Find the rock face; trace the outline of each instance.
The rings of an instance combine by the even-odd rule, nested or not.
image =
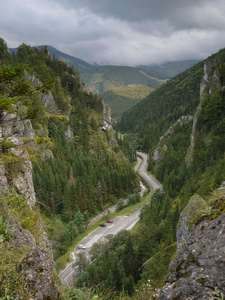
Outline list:
[[[167,150],[167,148],[166,144],[163,144],[167,138],[168,139],[173,134],[174,130],[177,126],[182,126],[192,121],[193,120],[193,116],[181,116],[165,133],[164,135],[160,137],[158,145],[158,147],[153,151],[152,156],[152,160],[154,164],[155,165],[157,166],[164,158],[166,154]]]
[[[44,107],[47,108],[48,108],[49,111],[55,113],[53,112],[58,112],[58,109],[51,91],[47,91],[49,92],[44,94],[39,95],[40,98]],[[30,82],[32,86],[37,86],[37,85],[41,86],[42,84],[34,75],[32,76],[25,72],[25,76],[24,76],[27,81],[31,81]]]
[[[178,126],[182,126],[187,123],[191,122],[193,120],[193,116],[181,116],[176,122],[176,123],[171,126],[161,138],[160,136],[160,142],[164,139],[170,137],[173,133],[174,129]]]
[[[209,61],[204,63],[204,72],[200,85],[200,101],[205,93],[210,95],[214,90],[221,90],[222,86],[220,79],[220,76],[219,71],[215,66],[211,65],[213,64]],[[193,124],[191,137],[191,141],[186,158],[186,162],[188,166],[190,166],[193,160],[194,148],[194,139],[198,117],[202,109],[201,104],[201,100],[196,110],[193,120]]]
[[[103,109],[103,119],[102,121],[103,123],[101,127],[102,130],[104,131],[108,130],[106,131],[112,130],[111,119],[111,111],[110,107],[104,104]]]
[[[188,204],[181,214],[180,217],[177,227],[177,231],[176,235],[177,239],[177,249],[179,250],[182,246],[188,239],[190,237],[193,230],[193,227],[196,221],[201,218],[201,217],[207,210],[209,208],[207,203],[205,202],[203,198],[198,195],[193,195],[195,196],[192,196],[188,203]]]
[[[73,135],[70,125],[68,125],[67,130],[65,132],[65,136],[67,140],[67,141],[71,141],[73,137]]]
[[[14,231],[13,236],[12,242],[16,247],[23,246],[27,246],[31,248],[33,248],[36,246],[36,242],[33,236],[28,229],[23,229],[19,223],[10,215],[7,221],[7,222],[10,226],[10,229]]]
[[[32,299],[59,299],[57,288],[53,282],[52,275],[52,271],[54,267],[54,261],[49,255],[49,251],[39,247],[38,247],[31,250],[27,257],[23,260],[22,267],[24,269],[25,281],[26,288],[29,290],[32,295]]]
[[[0,142],[4,139],[13,144],[9,151],[11,155],[25,160],[21,165],[16,166],[16,171],[13,176],[9,176],[9,171],[7,172],[2,160],[0,163],[0,196],[6,196],[9,191],[9,186],[14,190],[16,195],[23,198],[25,202],[22,211],[17,212],[14,206],[11,214],[10,207],[6,200],[3,205],[7,214],[7,222],[13,231],[11,245],[12,249],[19,248],[23,249],[24,257],[20,267],[24,276],[25,286],[30,295],[30,299],[59,299],[57,288],[54,283],[53,277],[54,261],[50,245],[40,215],[36,215],[37,220],[35,224],[29,223],[29,229],[24,229],[22,223],[16,220],[16,216],[25,214],[29,211],[32,217],[33,213],[33,208],[36,201],[32,177],[32,165],[30,160],[26,159],[27,153],[23,146],[23,137],[33,138],[35,135],[32,129],[32,126],[29,120],[23,120],[18,115],[5,112],[0,112]],[[26,221],[29,222],[30,215],[28,215]],[[0,154],[4,151],[1,147]]]
[[[195,299],[223,299],[221,298],[215,298],[215,290],[217,290],[219,295],[225,294],[225,272],[224,274],[225,263],[225,188],[223,187],[215,192],[217,198],[212,206],[213,212],[205,218],[195,226],[187,241],[180,250],[177,255],[176,260],[171,263],[169,272],[164,287],[154,295],[153,299],[161,299],[159,300],[174,299],[188,300]]]
[[[163,160],[166,154],[167,150],[167,146],[165,144],[161,147],[157,147],[153,152],[152,155],[152,159],[154,164],[157,165]]]
[[[15,147],[12,147],[10,150],[13,155],[21,158],[26,156],[27,154],[25,150],[22,150],[23,142],[23,137],[29,137],[24,134],[28,132],[27,131],[26,127],[28,123],[28,120],[23,121],[20,117],[15,114],[10,113],[2,112],[0,116],[0,141],[7,137],[8,142],[12,142]],[[30,160],[25,160],[23,166],[18,169],[16,176],[12,180],[11,185],[16,189],[18,193],[24,195],[28,201],[28,205],[33,206],[36,202],[33,183],[32,176],[32,166]],[[7,182],[9,184],[9,180],[5,175],[4,167],[1,165],[1,177],[0,181],[3,184]],[[29,127],[29,135],[32,136],[35,134],[31,134],[31,127]],[[25,127],[24,122],[26,125]]]

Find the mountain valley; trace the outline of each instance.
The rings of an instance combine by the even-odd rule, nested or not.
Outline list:
[[[131,67],[119,66],[94,66],[65,54],[49,46],[32,47],[23,44],[13,51],[8,49],[5,41],[0,39],[0,205],[0,299],[113,299],[117,300],[178,299],[223,299],[225,292],[224,264],[225,260],[225,48],[202,61],[185,61],[179,64],[166,63],[153,69],[148,66]],[[114,218],[127,219],[140,210],[139,221],[129,230],[122,230],[97,241],[87,252],[91,260],[90,265],[83,249],[76,254],[74,250],[81,241],[107,220]],[[156,187],[148,188],[148,178],[141,184],[139,174],[133,170],[138,156],[143,156],[148,165],[147,172],[159,182]],[[79,275],[66,285],[61,281],[59,274],[67,264],[79,269]],[[141,186],[144,182],[148,190],[144,197],[140,196]],[[89,224],[90,220],[103,212],[107,212],[95,223]],[[109,212],[112,206],[116,207],[115,211]]]

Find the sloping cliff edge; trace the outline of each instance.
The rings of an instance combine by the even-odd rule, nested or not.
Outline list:
[[[26,150],[23,150],[23,139],[26,135],[26,125],[19,115],[5,112],[1,112],[0,117],[0,141],[4,140],[14,144],[9,153],[16,159],[19,159],[20,163],[8,164],[8,170],[2,159],[0,162],[0,210],[1,208],[0,232],[1,260],[3,260],[1,267],[2,274],[0,283],[5,292],[6,297],[17,299],[59,299],[58,289],[53,276],[54,268],[54,260],[49,241],[40,215],[35,206],[36,201],[33,184],[32,175],[32,165],[27,156]],[[0,152],[3,153],[3,148]]]
[[[205,200],[196,194],[189,200],[188,204],[181,214],[177,229],[177,255],[171,263],[165,284],[162,289],[157,292],[153,299],[179,299],[183,300],[192,299],[222,299],[225,294],[225,275],[224,271],[225,265],[225,181],[221,187],[214,192],[209,198]]]

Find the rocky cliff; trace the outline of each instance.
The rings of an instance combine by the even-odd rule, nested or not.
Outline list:
[[[207,201],[198,196],[193,196],[184,210],[181,215],[177,230],[178,246],[177,257],[172,261],[164,287],[152,298],[161,300],[168,299],[180,299],[184,300],[199,299],[221,299],[225,293],[225,275],[224,271],[225,265],[225,185],[223,184],[220,189],[217,189]]]
[[[28,120],[23,121],[19,115],[8,113],[3,111],[0,115],[0,142],[4,140],[13,146],[7,152],[15,159],[16,163],[11,164],[1,160],[0,165],[0,203],[2,219],[4,224],[1,228],[2,240],[0,245],[4,255],[14,255],[14,264],[12,263],[8,272],[7,279],[1,278],[3,282],[3,289],[5,283],[5,293],[11,300],[11,294],[18,299],[24,299],[28,297],[31,299],[58,299],[58,291],[53,279],[54,262],[52,252],[42,220],[35,206],[36,201],[32,178],[32,166],[31,162],[27,157],[27,152],[24,146],[23,138],[27,135],[28,128],[31,135],[34,136],[32,129],[28,124]],[[15,272],[22,281],[17,284],[14,280]],[[4,150],[1,146],[0,153],[4,155]],[[10,238],[7,238],[7,232],[10,232]],[[4,231],[3,228],[9,228]]]
[[[193,118],[193,123],[189,149],[186,158],[186,162],[188,166],[190,166],[193,160],[194,151],[195,143],[194,136],[195,138],[196,127],[198,118],[202,109],[201,100],[203,96],[207,94],[210,95],[213,91],[217,90],[218,91],[222,89],[222,86],[220,78],[221,77],[219,73],[218,67],[216,64],[212,64],[210,61],[206,61],[204,65],[204,72],[200,85],[200,102],[197,108]]]

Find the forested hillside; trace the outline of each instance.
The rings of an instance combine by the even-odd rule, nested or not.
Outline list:
[[[132,231],[121,231],[115,236],[110,236],[94,245],[88,254],[92,263],[88,264],[84,251],[79,254],[75,264],[81,272],[71,287],[67,287],[60,295],[66,299],[150,299],[163,284],[172,258],[180,257],[183,252],[178,252],[192,234],[184,223],[189,218],[189,226],[192,230],[201,220],[206,221],[209,230],[223,241],[222,229],[217,235],[214,230],[218,224],[222,227],[223,219],[217,220],[225,211],[224,202],[225,154],[225,53],[224,49],[166,82],[124,114],[116,130],[126,134],[119,140],[111,125],[110,110],[99,97],[89,92],[80,79],[79,73],[65,63],[49,55],[47,48],[39,49],[22,44],[11,57],[5,43],[1,38],[0,43],[1,77],[0,88],[1,138],[0,151],[1,155],[0,182],[1,186],[0,205],[4,213],[0,221],[1,278],[0,293],[3,298],[28,297],[26,286],[30,287],[30,293],[37,294],[36,284],[44,285],[47,280],[50,288],[45,295],[58,298],[56,287],[52,285],[50,270],[54,265],[50,252],[52,246],[56,259],[70,247],[73,240],[85,231],[89,218],[123,197],[136,191],[139,181],[128,159],[133,162],[135,149],[139,146],[141,150],[149,153],[149,170],[163,184],[163,190],[156,190],[141,210],[140,221]],[[171,291],[182,289],[170,275],[175,274],[181,281],[194,279],[186,271],[191,266],[200,269],[193,250],[191,254],[173,268],[168,275],[173,285],[168,284]],[[217,290],[216,276],[206,285],[208,278],[196,277],[194,284],[202,289],[209,289],[209,293],[218,299],[222,292]],[[14,232],[7,222],[8,210],[16,221],[13,226],[23,237],[24,248],[14,249],[11,243]],[[33,179],[37,203],[33,194],[27,196],[24,191],[25,183],[30,188],[32,177],[29,173],[29,183],[22,181],[30,169],[33,160]],[[44,226],[39,217],[41,211],[52,245],[46,239]],[[222,268],[225,262],[217,257],[213,269]],[[208,246],[205,238],[205,245],[200,243],[198,251],[202,254]],[[135,194],[129,196],[129,201],[138,202],[140,198]],[[3,118],[6,110],[10,115],[10,124]],[[23,272],[29,268],[28,276],[25,286]],[[204,224],[199,226],[201,239],[205,231]],[[133,73],[128,67],[127,72],[132,80]],[[193,205],[195,214],[187,213]],[[22,166],[28,159],[30,168]],[[44,256],[52,260],[48,263],[44,263]],[[177,293],[173,298],[178,300],[181,294]],[[219,285],[224,280],[221,274]],[[194,246],[192,239],[188,244]],[[28,196],[28,203],[23,199]],[[109,73],[105,70],[107,80]],[[7,182],[10,187],[8,195]],[[207,257],[202,260],[207,263]]]
[[[47,48],[41,50],[22,44],[11,59],[6,49],[2,60],[13,65],[25,64],[25,77],[34,85],[40,85],[44,82],[51,80],[51,91],[46,94],[32,100],[33,114],[41,110],[44,105],[49,114],[60,114],[66,118],[62,121],[49,118],[45,120],[32,118],[32,125],[28,131],[29,135],[50,138],[48,145],[38,147],[41,156],[33,166],[33,177],[36,197],[42,212],[47,216],[59,215],[66,225],[60,241],[61,248],[57,250],[56,256],[60,254],[64,243],[69,244],[85,227],[85,221],[108,204],[114,203],[120,198],[132,192],[138,185],[137,177],[128,161],[122,153],[109,123],[107,129],[102,130],[103,122],[110,123],[107,108],[103,108],[102,100],[97,96],[85,91],[85,87],[80,81],[79,74],[73,68],[49,55]],[[74,221],[79,216],[79,221]]]
[[[81,77],[84,81],[89,89],[93,92],[102,93],[108,90],[111,90],[116,87],[124,86],[130,84],[141,84],[150,87],[155,88],[159,87],[162,83],[159,79],[152,77],[143,71],[132,67],[120,66],[100,66],[98,67],[94,67],[81,70]]]
[[[132,108],[124,114],[117,130],[124,132],[129,132],[137,137],[140,145],[143,150],[149,151],[150,155],[149,170],[155,173],[166,189],[170,196],[174,198],[181,194],[186,201],[193,192],[197,191],[204,194],[217,186],[221,183],[223,177],[224,131],[224,96],[223,92],[224,78],[225,50],[221,51],[210,57],[204,62],[201,62],[173,78],[145,99]],[[192,148],[192,159],[188,158],[191,141],[194,142],[194,152]],[[194,116],[200,103],[200,95],[201,97],[201,109],[195,117]],[[193,132],[193,120],[197,121]],[[205,63],[205,72],[203,68],[204,63]]]
[[[109,105],[111,109],[112,113],[112,117],[118,120],[122,115],[122,114],[137,103],[142,99],[143,99],[151,93],[154,89],[140,84],[131,84],[133,85],[128,85],[115,88],[112,89],[101,94],[101,96],[105,103]]]
[[[101,247],[101,252],[98,258],[77,280],[77,288],[90,282],[95,285],[102,284],[105,290],[124,291],[129,295],[133,295],[133,299],[149,299],[150,295],[154,294],[154,290],[162,285],[169,267],[170,260],[176,252],[176,241],[177,225],[180,214],[187,204],[190,198],[196,210],[195,217],[189,215],[191,227],[204,215],[210,214],[211,206],[210,193],[221,185],[225,177],[225,130],[224,126],[225,114],[224,76],[225,60],[225,49],[216,54],[172,79],[124,114],[118,129],[131,135],[141,145],[142,149],[150,152],[149,168],[163,184],[163,191],[156,191],[151,200],[151,205],[147,205],[142,211],[140,224],[132,235],[121,233],[119,239],[110,239],[106,245]],[[224,200],[218,200],[221,205],[214,214],[219,215],[224,212]],[[186,274],[181,273],[180,278]],[[178,265],[175,270],[180,270]],[[135,291],[136,284],[137,294]]]

